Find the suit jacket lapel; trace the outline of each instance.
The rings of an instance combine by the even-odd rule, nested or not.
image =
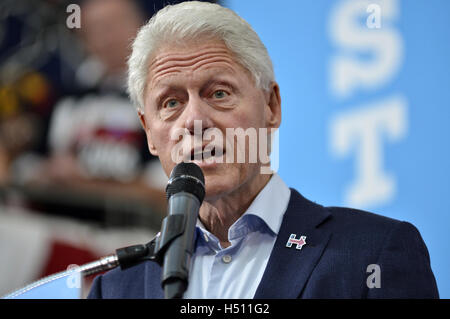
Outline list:
[[[318,227],[331,215],[323,207],[309,201],[302,196],[295,190],[291,188],[291,197],[279,232],[265,271],[254,297],[258,299],[285,298],[297,298],[303,289],[311,273],[317,264],[331,236],[330,232]],[[302,236],[306,236],[306,243],[301,250],[296,249],[295,244],[288,248],[286,244],[291,234],[296,234],[297,240]]]

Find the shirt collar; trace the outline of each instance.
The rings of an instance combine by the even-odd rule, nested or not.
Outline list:
[[[282,221],[282,219],[287,208],[290,197],[291,191],[278,174],[274,172],[269,181],[256,197],[246,211],[230,228],[229,235],[236,227],[244,222],[248,223],[249,220],[255,220],[255,215],[257,220],[262,220],[269,229],[276,235],[278,234]],[[214,237],[211,233],[209,233],[199,219],[197,221],[197,229],[201,230],[202,233]]]
[[[262,219],[274,234],[278,234],[282,221],[282,219],[287,208],[290,197],[290,190],[278,174],[274,173],[264,188],[263,188],[243,215],[255,215]]]

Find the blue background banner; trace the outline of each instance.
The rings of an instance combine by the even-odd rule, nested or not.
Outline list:
[[[450,253],[448,247],[450,240],[450,154],[448,138],[450,134],[450,61],[449,20],[450,2],[445,0],[426,0],[405,1],[393,0],[287,1],[277,2],[268,0],[248,1],[228,0],[223,2],[249,22],[265,43],[272,58],[282,97],[282,122],[280,133],[279,173],[289,186],[296,188],[309,199],[328,206],[348,206],[411,222],[418,228],[430,252],[432,268],[436,277],[441,298],[450,298]]]

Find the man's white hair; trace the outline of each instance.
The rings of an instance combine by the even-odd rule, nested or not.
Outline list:
[[[266,48],[256,33],[247,22],[231,10],[216,4],[196,1],[189,1],[178,4],[166,6],[151,18],[139,31],[132,45],[132,53],[128,60],[128,90],[131,100],[140,112],[144,112],[144,97],[149,67],[149,59],[162,45],[175,42],[185,42],[203,37],[211,37],[221,40],[233,54],[236,61],[249,71],[255,82],[256,87],[268,91],[274,79],[274,73],[272,63]]]

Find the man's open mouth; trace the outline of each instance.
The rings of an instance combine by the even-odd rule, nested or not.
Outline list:
[[[197,161],[210,160],[222,158],[225,154],[225,150],[220,146],[213,146],[205,145],[200,148],[196,148],[191,150],[189,160],[192,161]]]

